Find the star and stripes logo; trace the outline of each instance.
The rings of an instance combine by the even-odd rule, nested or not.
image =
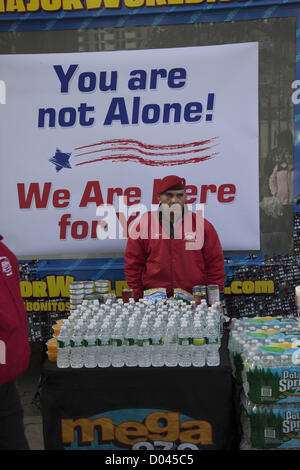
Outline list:
[[[192,163],[200,163],[215,157],[218,153],[215,148],[218,144],[217,137],[209,139],[179,144],[170,144],[158,145],[145,143],[135,139],[119,139],[105,140],[90,144],[74,148],[73,152],[69,153],[65,153],[57,148],[55,155],[48,160],[55,165],[57,172],[64,168],[72,168],[69,160],[72,155],[72,163],[73,167],[110,161],[114,163],[127,162],[132,162],[149,166],[174,166]]]

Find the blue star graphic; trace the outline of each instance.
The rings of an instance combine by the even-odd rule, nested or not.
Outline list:
[[[56,172],[60,171],[63,168],[72,168],[69,162],[70,156],[71,158],[71,153],[65,153],[61,152],[57,147],[55,155],[51,158],[50,157],[49,161],[54,164],[56,168]]]

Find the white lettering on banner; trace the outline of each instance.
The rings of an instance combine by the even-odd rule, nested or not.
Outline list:
[[[11,91],[5,110],[14,119],[1,119],[0,127],[3,168],[0,190],[1,227],[11,248],[17,256],[36,255],[124,253],[128,232],[157,199],[157,189],[162,178],[172,173],[186,179],[187,204],[205,204],[206,219],[216,228],[224,251],[260,250],[258,136],[258,42],[248,43],[163,49],[52,54],[26,54],[26,68],[23,55],[0,55],[1,80]],[[186,228],[185,233],[186,249],[194,249],[200,239],[190,236],[193,230]],[[117,197],[124,197],[124,208],[118,206]],[[12,131],[18,128],[18,140]]]

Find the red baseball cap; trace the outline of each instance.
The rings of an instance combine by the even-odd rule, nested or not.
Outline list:
[[[168,175],[162,179],[158,185],[158,194],[161,194],[169,190],[174,189],[174,190],[185,189],[186,182],[185,179],[174,175]]]

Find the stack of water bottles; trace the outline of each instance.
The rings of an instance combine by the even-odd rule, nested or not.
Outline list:
[[[300,449],[300,318],[295,316],[269,317],[247,317],[232,320],[230,329],[229,348],[233,371],[235,377],[241,388],[240,398],[242,406],[241,420],[242,430],[241,449]]]
[[[84,299],[64,322],[57,338],[58,353],[57,358],[57,366],[61,368],[70,367],[74,368],[115,367],[159,367],[164,366],[173,367],[177,366],[188,367],[218,366],[220,362],[220,356],[219,352],[223,328],[224,317],[222,311],[221,304],[217,302],[209,307],[204,299],[199,306],[192,301],[189,305],[180,300],[171,300],[157,301],[142,299],[136,302],[132,299],[126,304],[120,299],[114,301],[109,299],[102,305],[96,300],[88,300]]]

